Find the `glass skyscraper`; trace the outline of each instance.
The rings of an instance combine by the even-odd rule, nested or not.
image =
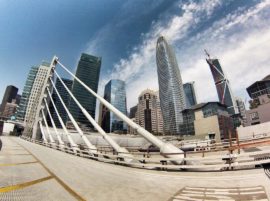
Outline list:
[[[115,79],[111,80],[106,84],[104,94],[104,98],[115,107],[124,114],[127,115],[126,96],[126,91],[125,82],[121,80],[120,80]],[[113,113],[108,110],[104,107],[102,109],[102,118],[101,120],[102,124],[102,128],[103,128],[105,132],[112,133],[110,132],[126,133],[127,131],[127,125]]]
[[[197,100],[194,86],[194,82],[187,82],[189,83],[185,83],[183,86],[185,94],[186,106],[186,108],[190,108],[192,106],[197,104]]]
[[[229,114],[235,114],[236,112],[236,107],[235,102],[230,86],[229,82],[225,75],[221,66],[218,60],[219,59],[212,59],[208,58],[206,60],[209,66],[212,73],[213,77],[216,87],[219,99],[219,102],[227,106],[227,107]]]
[[[65,124],[67,123],[68,117],[66,112],[62,104],[55,91],[53,91],[52,96],[53,99],[60,116]],[[66,106],[68,106],[69,105],[70,97],[68,93],[60,81],[57,77],[55,85],[60,95]],[[52,117],[55,123],[56,127],[61,128],[62,128],[61,124],[55,111],[52,105],[52,103],[51,102],[49,106],[52,116]],[[71,90],[72,88],[73,81],[68,79],[62,78],[61,78],[62,80],[69,89]],[[48,122],[51,126],[50,120],[47,116]]]
[[[76,76],[84,83],[94,91],[97,92],[98,88],[99,79],[101,64],[101,57],[97,57],[83,53],[82,54],[79,61],[76,72]],[[96,99],[93,95],[89,92],[79,83],[75,80],[73,82],[72,88],[72,92],[73,94],[76,98],[92,117],[95,119]],[[83,125],[87,127],[93,127],[86,118],[81,111],[74,101],[71,98],[69,108],[71,113],[76,121]]]
[[[19,106],[16,117],[19,120],[24,121],[25,116],[28,104],[29,99],[34,82],[38,71],[39,66],[32,66],[30,70],[26,81],[25,84],[21,97]]]
[[[180,125],[183,121],[182,110],[184,110],[186,106],[185,100],[185,96],[181,77],[175,54],[171,46],[167,42],[163,36],[158,38],[156,49],[156,59],[158,75],[159,89],[160,101],[163,118],[164,124],[164,134],[180,134]]]

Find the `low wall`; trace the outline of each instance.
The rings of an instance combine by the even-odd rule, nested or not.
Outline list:
[[[266,122],[264,123],[258,124],[250,126],[244,127],[241,126],[237,128],[238,135],[240,140],[250,138],[256,138],[263,137],[268,135],[269,137],[270,133],[270,122]]]

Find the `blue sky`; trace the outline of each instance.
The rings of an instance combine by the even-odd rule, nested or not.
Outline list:
[[[6,86],[12,84],[18,87],[21,94],[30,66],[39,64],[43,60],[50,61],[53,55],[57,55],[63,63],[71,69],[75,70],[80,54],[84,52],[102,57],[102,64],[99,89],[99,94],[103,94],[105,84],[112,78],[126,80],[128,108],[136,104],[139,93],[146,88],[158,89],[155,55],[155,49],[156,41],[159,35],[164,35],[175,50],[183,81],[195,81],[199,101],[217,101],[217,95],[211,73],[205,61],[203,49],[207,48],[211,55],[218,57],[229,79],[234,95],[247,99],[245,88],[253,82],[270,74],[270,32],[269,28],[270,22],[270,0],[204,0],[198,1],[192,0],[188,1],[172,0],[82,0],[78,1],[64,0],[47,1],[39,0],[0,0],[0,99],[3,94]]]

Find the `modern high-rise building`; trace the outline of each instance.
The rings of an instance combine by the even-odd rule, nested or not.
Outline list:
[[[101,57],[97,57],[83,53],[82,54],[79,61],[76,72],[76,76],[84,83],[94,91],[97,92],[98,88],[99,79],[101,64]],[[88,92],[82,85],[75,80],[73,82],[72,88],[72,92],[73,94],[76,98],[92,117],[95,119],[96,99],[93,95]],[[89,122],[87,119],[73,100],[70,100],[70,104],[69,108],[71,113],[76,121],[80,123],[83,127],[89,127],[93,128],[93,127]]]
[[[183,86],[185,94],[186,106],[187,108],[191,108],[190,107],[197,104],[197,99],[195,91],[194,82],[187,82],[189,83],[185,83]]]
[[[62,104],[55,91],[53,91],[52,96],[53,99],[58,112],[62,119],[64,123],[65,125],[68,119],[68,116]],[[62,99],[66,106],[69,106],[70,97],[69,94],[64,87],[60,81],[58,77],[56,80],[55,86],[57,89]],[[52,103],[51,102],[49,106],[52,116],[52,117],[56,126],[56,127],[61,128],[63,128],[62,127],[56,112],[55,111],[52,105]],[[62,80],[68,88],[69,89],[71,90],[72,88],[73,81],[68,79],[62,78],[61,78]],[[50,122],[50,121],[51,120],[47,121]]]
[[[0,115],[2,115],[5,109],[5,107],[7,103],[11,103],[14,98],[15,100],[17,95],[18,89],[18,88],[14,86],[10,85],[6,87],[5,93],[3,98],[2,101],[0,109]]]
[[[37,66],[32,66],[30,70],[26,81],[24,87],[20,101],[18,109],[16,116],[17,119],[23,121],[24,121],[26,111],[29,99],[33,85],[39,67]]]
[[[183,117],[181,112],[186,108],[185,97],[182,81],[179,68],[177,62],[175,54],[171,46],[167,42],[163,36],[158,38],[156,50],[156,59],[158,75],[159,89],[161,108],[163,116],[164,126],[164,134],[180,134],[180,125],[183,121]]]
[[[209,54],[206,52],[208,56],[208,57],[206,60],[209,66],[212,73],[213,77],[216,87],[220,103],[226,105],[228,110],[229,114],[233,114],[237,113],[236,105],[229,82],[218,60],[219,59],[211,59]]]
[[[40,100],[42,92],[43,87],[47,81],[50,74],[51,73],[50,68],[50,64],[46,62],[42,62],[42,63],[38,68],[38,70],[35,76],[29,96],[24,119],[25,125],[26,123],[31,129],[35,120]]]
[[[161,113],[160,103],[158,94],[159,93],[149,89],[145,89],[140,95],[138,99],[138,102],[136,116],[136,121],[137,123],[148,131],[155,134],[163,134],[163,119]]]
[[[108,82],[105,87],[104,95],[104,99],[108,101],[110,103],[116,108],[124,114],[127,115],[126,98],[126,91],[125,82],[121,80],[113,79]],[[116,115],[108,110],[104,107],[102,109],[102,117],[101,121],[102,121],[101,125],[105,132],[112,133],[112,132],[125,133],[127,132],[127,126],[125,122],[117,117]]]

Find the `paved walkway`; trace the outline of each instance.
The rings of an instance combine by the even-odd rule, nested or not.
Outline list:
[[[1,137],[3,144],[2,152],[0,150],[0,200],[7,201],[25,200],[28,201],[45,200],[66,201],[71,200],[116,201],[120,200],[131,201],[146,201],[191,200],[195,201],[212,200],[225,200],[229,201],[238,200],[256,200],[267,201],[270,196],[270,181],[262,169],[236,171],[216,172],[170,172],[138,169],[108,164],[75,156],[25,141],[21,139],[12,137]]]

